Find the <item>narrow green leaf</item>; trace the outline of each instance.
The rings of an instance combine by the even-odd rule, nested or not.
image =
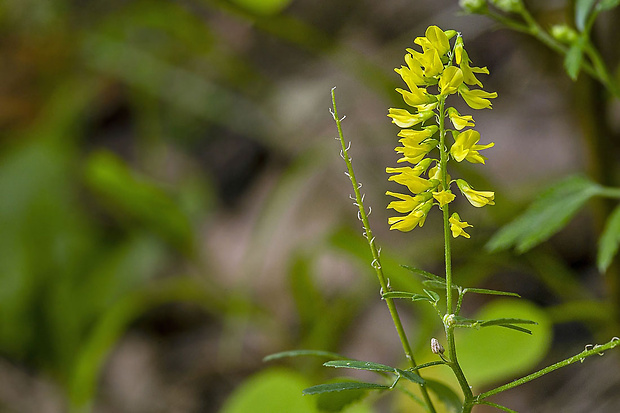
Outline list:
[[[339,382],[337,383],[331,383],[318,385],[307,388],[303,390],[303,395],[312,395],[325,393],[330,392],[336,392],[348,390],[357,390],[361,389],[366,390],[375,389],[379,389],[383,390],[390,389],[390,386],[373,383],[363,382]]]
[[[442,383],[437,381],[431,380],[426,380],[426,384],[431,391],[439,398],[449,412],[457,413],[462,410],[462,403],[459,396],[449,387]]]
[[[575,24],[579,31],[584,31],[586,21],[591,12],[593,6],[597,0],[577,0],[575,4]]]
[[[618,250],[620,243],[620,205],[616,207],[607,220],[599,241],[599,245],[597,257],[597,264],[598,268],[601,273],[605,272],[611,263]]]
[[[501,405],[495,403],[484,401],[483,401],[478,404],[482,404],[491,406],[503,411],[511,413],[518,413],[517,411],[513,410]]]
[[[485,327],[494,325],[515,324],[532,324],[536,326],[537,322],[531,320],[515,318],[500,318],[496,319],[481,321],[479,323],[480,327]]]
[[[446,283],[444,279],[436,275],[429,272],[406,265],[402,265],[400,266],[404,268],[415,274],[431,280],[433,280]]]
[[[467,318],[459,316],[455,316],[453,319],[455,326],[460,327],[473,327],[477,325],[480,321],[479,320]]]
[[[416,373],[414,372],[409,370],[405,370],[397,369],[398,372],[401,376],[414,383],[423,385],[427,382]]]
[[[520,295],[516,293],[496,290],[487,289],[475,288],[465,288],[463,293],[475,293],[480,294],[495,295],[508,296],[512,296],[520,298]]]
[[[518,326],[509,324],[500,324],[499,327],[502,327],[514,330],[525,333],[531,335],[532,335],[532,331],[523,327]]]
[[[562,228],[577,212],[586,202],[600,190],[600,186],[582,177],[572,176],[550,187],[536,200],[530,205],[524,213],[498,231],[487,244],[486,248],[491,251],[499,251],[515,246],[518,252],[522,253],[546,240]]]
[[[443,281],[429,280],[424,280],[426,281],[422,281],[422,284],[430,288],[445,289],[447,284]],[[453,289],[457,289],[457,287],[453,285]]]
[[[303,350],[297,350],[285,351],[272,354],[267,356],[263,358],[263,362],[273,361],[277,359],[290,357],[311,356],[321,357],[326,358],[330,358],[345,359],[347,358],[336,353],[318,350]]]
[[[342,368],[359,369],[357,370],[377,371],[394,373],[396,374],[398,369],[393,367],[377,363],[364,361],[354,360],[333,360],[322,364],[327,367]]]
[[[439,294],[433,291],[424,289],[423,290],[435,303],[439,301],[440,299],[440,298]]]
[[[385,298],[399,298],[410,299],[413,301],[426,300],[430,301],[430,298],[425,295],[418,294],[414,293],[399,291],[394,291],[392,292],[388,292],[383,294],[382,297]]]

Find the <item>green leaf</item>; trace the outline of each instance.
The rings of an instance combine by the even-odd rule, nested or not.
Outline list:
[[[547,189],[539,198],[535,200],[525,212],[497,232],[487,244],[486,248],[492,252],[506,249],[515,246],[518,253],[523,253],[549,238],[563,227],[591,197],[598,193],[600,186],[584,178],[577,176],[573,176],[558,183]]]
[[[607,220],[599,241],[599,245],[597,257],[597,264],[598,268],[601,273],[605,272],[611,263],[618,250],[620,243],[620,205],[616,207]]]
[[[596,6],[597,10],[602,11],[609,10],[616,7],[620,4],[620,0],[601,0]]]
[[[491,295],[511,296],[515,297],[520,298],[520,295],[516,293],[496,290],[487,289],[475,288],[465,288],[463,293],[473,293]]]
[[[230,0],[234,3],[252,13],[263,16],[268,16],[276,14],[280,12],[291,3],[291,0]]]
[[[404,268],[415,274],[427,279],[445,283],[444,279],[436,275],[429,272],[406,265],[402,265],[400,266]]]
[[[437,381],[431,380],[426,380],[426,384],[428,387],[438,398],[446,407],[447,411],[455,413],[460,412],[462,408],[462,403],[459,396],[449,387],[442,383]]]
[[[498,325],[498,326],[510,329],[532,335],[532,331],[523,327],[518,326],[509,324],[500,324],[502,325]]]
[[[431,362],[430,362],[418,365],[416,367],[408,369],[408,370],[412,371],[416,371],[424,368],[433,366],[438,365],[442,365],[447,363],[443,361],[433,361]]]
[[[482,404],[494,407],[500,410],[511,413],[518,413],[517,411],[513,410],[501,405],[495,403],[484,401],[483,401],[479,403]]]
[[[593,6],[597,0],[577,0],[575,6],[575,21],[576,27],[580,30],[578,31],[583,31],[585,27],[585,24],[592,10]]]
[[[397,369],[398,372],[401,376],[414,383],[423,385],[427,382],[425,380],[421,378],[418,374],[414,372],[409,370],[405,370]]]
[[[440,298],[439,294],[433,291],[424,289],[423,290],[435,303],[439,301],[440,299]]]
[[[267,356],[263,358],[263,362],[271,361],[282,358],[292,357],[309,356],[313,356],[327,358],[332,358],[345,359],[347,358],[336,353],[318,350],[311,350],[303,349],[301,350],[297,350],[285,351],[272,354]]]
[[[458,355],[461,366],[467,373],[468,381],[475,387],[482,387],[493,382],[511,379],[518,375],[529,372],[533,368],[543,359],[550,345],[552,336],[551,323],[546,313],[531,302],[522,299],[504,298],[499,298],[492,301],[473,316],[479,320],[510,319],[530,320],[535,319],[539,324],[531,324],[532,336],[504,328],[459,329],[455,330],[456,340],[458,344]]]
[[[345,392],[328,392],[320,394],[316,396],[316,407],[322,412],[341,412],[344,408],[353,403],[358,401],[369,393],[363,389],[352,389]],[[351,406],[351,408],[346,410],[346,413],[353,413],[352,410],[358,411],[362,410],[369,413],[369,410],[367,406],[358,404],[357,406]],[[334,379],[332,382],[347,381],[355,382],[355,380]]]
[[[283,369],[271,369],[259,373],[251,377],[238,386],[232,394],[226,401],[219,413],[245,413],[249,412],[256,413],[292,412],[299,413],[318,413],[313,400],[303,396],[302,390],[307,384],[307,379],[297,372]]]
[[[381,364],[372,362],[353,360],[333,360],[322,364],[327,367],[342,368],[347,368],[370,371],[387,372],[399,375],[415,383],[424,384],[424,380],[418,375],[412,371],[404,370]]]
[[[514,318],[500,318],[496,319],[488,320],[478,323],[482,327],[493,326],[493,325],[516,324],[532,324],[536,325],[537,323],[531,320]]]
[[[442,281],[428,280],[424,280],[426,281],[422,281],[422,284],[430,288],[443,289],[447,288],[446,287],[446,283]],[[453,289],[457,289],[457,286],[453,285]]]
[[[431,300],[428,296],[414,293],[399,291],[395,291],[393,292],[388,292],[383,294],[382,297],[385,298],[399,298],[410,299],[413,301],[417,301],[424,300],[431,301]]]
[[[564,66],[566,71],[569,76],[573,81],[577,80],[578,75],[580,70],[583,59],[583,53],[585,42],[583,36],[579,38],[571,45],[565,56],[564,62]]]
[[[318,385],[307,388],[303,390],[303,394],[307,395],[311,395],[320,394],[328,392],[337,392],[341,391],[350,390],[365,389],[363,390],[379,389],[383,390],[390,389],[390,386],[373,383],[363,382],[338,382],[336,383],[330,383]],[[281,411],[292,411],[286,409],[284,410],[278,410]]]

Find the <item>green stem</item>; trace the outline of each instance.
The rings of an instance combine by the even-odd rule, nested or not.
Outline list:
[[[447,343],[448,359],[448,364],[453,371],[462,390],[465,399],[463,404],[462,413],[469,413],[472,408],[474,399],[471,388],[458,362],[454,334],[454,327],[449,319],[452,315],[453,301],[452,269],[451,260],[451,238],[449,220],[449,207],[446,203],[442,208],[443,216],[444,241],[445,247],[446,291],[446,314],[444,317],[444,323]],[[447,168],[448,157],[445,139],[446,134],[445,123],[445,102],[446,96],[441,96],[439,103],[439,119],[438,119],[440,139],[439,145],[440,155],[441,184],[444,190],[448,190],[449,186]]]
[[[359,210],[359,217],[363,224],[365,235],[368,241],[371,253],[373,258],[372,265],[375,271],[381,287],[381,290],[385,292],[389,291],[389,287],[381,265],[380,257],[364,206],[359,184],[355,176],[351,161],[348,155],[348,149],[344,139],[341,124],[341,120],[338,116],[336,105],[334,87],[331,92],[334,119],[336,123],[342,150],[342,155],[347,167],[347,173],[351,181],[354,191],[356,204]],[[410,344],[397,311],[394,301],[390,298],[384,298],[403,348],[405,355],[408,360],[411,367],[413,368],[417,367]],[[421,386],[421,391],[429,413],[436,413],[435,409],[426,386]],[[414,372],[420,376],[419,372]]]
[[[476,396],[475,401],[477,404],[482,400],[491,396],[526,383],[542,376],[543,375],[558,369],[580,361],[581,363],[586,358],[597,354],[601,355],[605,351],[614,348],[620,344],[620,339],[615,337],[605,344],[586,350],[576,355],[554,364],[524,377],[511,382]]]
[[[603,187],[598,191],[598,195],[603,196],[601,197],[620,199],[620,188],[607,187]]]

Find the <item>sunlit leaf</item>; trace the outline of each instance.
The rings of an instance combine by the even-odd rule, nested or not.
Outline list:
[[[599,246],[597,258],[597,265],[600,272],[605,272],[611,263],[618,250],[620,243],[620,205],[616,207],[607,220],[599,241]]]

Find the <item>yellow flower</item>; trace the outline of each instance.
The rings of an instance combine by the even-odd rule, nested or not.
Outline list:
[[[429,211],[432,206],[432,201],[426,201],[425,203],[421,204],[408,214],[409,215],[397,217],[392,217],[388,218],[388,223],[391,225],[390,230],[396,229],[401,231],[406,232],[410,231],[418,225],[422,227]]]
[[[430,199],[430,193],[425,193],[414,196],[387,191],[386,195],[392,196],[401,200],[397,201],[391,201],[387,207],[389,209],[393,209],[400,213],[407,213],[412,211],[422,204]]]
[[[455,238],[462,236],[466,238],[470,238],[470,235],[465,232],[464,229],[469,227],[473,227],[473,226],[464,221],[460,221],[460,217],[457,213],[453,213],[449,220],[450,224],[450,228],[452,232],[452,236]]]
[[[405,62],[408,67],[402,66],[399,68],[394,69],[401,77],[405,82],[411,90],[417,86],[423,86],[427,83],[423,75],[422,65],[409,53],[405,55]]]
[[[461,57],[457,59],[457,63],[460,67],[463,73],[463,80],[465,84],[472,85],[476,85],[482,87],[482,83],[475,77],[474,73],[478,73],[489,74],[488,68],[484,67],[483,68],[477,67],[472,67],[469,65],[471,62],[465,49],[462,47],[460,51]],[[455,52],[456,55],[456,49]]]
[[[472,129],[469,130],[459,133],[456,138],[455,142],[450,149],[450,153],[457,162],[463,161],[464,159],[472,163],[480,163],[484,164],[486,158],[480,155],[478,151],[489,148],[494,146],[494,142],[486,145],[477,145],[477,143],[480,139],[480,133]]]
[[[398,126],[402,128],[407,128],[418,124],[425,121],[435,114],[431,111],[425,111],[412,114],[408,110],[402,109],[390,108],[389,111],[388,117],[392,118],[392,122]]]
[[[449,118],[456,130],[461,130],[466,127],[474,127],[475,123],[471,115],[460,115],[458,111],[454,107],[449,107],[447,110]]]
[[[488,99],[497,97],[497,93],[495,92],[490,93],[479,89],[475,90],[471,90],[464,84],[460,84],[462,85],[458,88],[458,92],[465,101],[471,108],[475,109],[492,108],[492,104]]]
[[[438,126],[434,125],[430,125],[430,126],[422,128],[422,130],[404,129],[399,132],[397,136],[404,138],[398,141],[407,146],[413,146],[417,145],[421,143],[425,140],[433,136],[438,130]]]
[[[438,163],[430,169],[428,175],[431,180],[435,179],[440,181],[441,179],[441,168],[439,163]],[[448,173],[447,176],[447,182],[451,182],[451,177]]]
[[[425,48],[424,43],[427,42],[435,49],[436,49],[439,55],[442,56],[450,50],[450,46],[448,36],[438,27],[433,25],[428,27],[425,33],[425,38],[421,38],[419,37],[414,40],[414,43],[418,44],[424,48]],[[418,43],[418,39],[422,40]],[[426,42],[423,40],[421,39],[426,39]]]
[[[396,162],[408,162],[414,164],[416,164],[422,160],[426,154],[436,147],[439,141],[434,139],[430,139],[416,145],[410,145],[406,144],[402,147],[396,147],[395,151],[404,155]]]
[[[400,168],[386,168],[386,172],[396,174],[389,177],[389,181],[394,181],[402,185],[407,186],[411,193],[417,194],[436,186],[436,181],[432,181],[419,177],[422,172],[410,167],[402,167]]]
[[[450,66],[445,69],[441,75],[438,85],[441,93],[441,95],[447,95],[455,93],[460,85],[463,83],[463,72],[458,68],[454,66]]]
[[[473,190],[467,182],[458,178],[457,185],[463,194],[474,207],[482,207],[486,205],[494,205],[494,192],[490,191],[479,191]]]
[[[447,204],[451,202],[455,199],[455,195],[450,192],[452,191],[448,190],[444,190],[437,192],[433,192],[433,196],[439,203],[440,208],[442,208]]]
[[[416,88],[409,91],[404,90],[400,88],[397,88],[396,91],[402,95],[403,99],[407,105],[414,107],[420,105],[434,102],[437,99],[433,96],[428,94],[424,88]]]

